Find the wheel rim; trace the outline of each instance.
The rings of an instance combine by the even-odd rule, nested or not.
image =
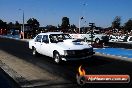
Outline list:
[[[33,55],[37,54],[36,53],[36,50],[34,48],[33,50]]]
[[[58,63],[59,63],[60,59],[59,55],[57,53],[55,56],[55,62]]]

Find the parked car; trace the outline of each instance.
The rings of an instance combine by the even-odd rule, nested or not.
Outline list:
[[[29,41],[29,48],[32,49],[32,53],[34,56],[38,56],[36,55],[40,54],[54,58],[54,60],[56,63],[60,63],[63,59],[63,61],[73,60],[84,59],[92,56],[95,52],[93,50],[92,46],[86,43],[87,42],[83,42],[80,40],[76,39],[72,39],[70,35],[68,34],[64,34],[61,32],[49,32],[45,33],[41,33],[36,36],[33,40]]]

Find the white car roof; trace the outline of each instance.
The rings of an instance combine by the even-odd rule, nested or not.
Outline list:
[[[63,34],[63,32],[48,32],[44,33],[37,34],[40,35],[45,35],[56,34]]]

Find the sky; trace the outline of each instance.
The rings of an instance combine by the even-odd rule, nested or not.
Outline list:
[[[25,23],[29,18],[33,18],[37,19],[40,23],[40,26],[52,25],[56,26],[59,24],[61,25],[63,16],[64,17],[68,17],[70,21],[70,24],[74,24],[78,27],[80,17],[82,17],[83,15],[84,19],[82,20],[81,21],[81,26],[86,26],[91,22],[95,23],[96,26],[105,27],[109,27],[116,16],[120,16],[121,18],[121,23],[122,25],[126,22],[131,18],[132,18],[132,9],[131,11],[132,5],[132,0],[0,0],[0,19],[1,19],[6,22],[11,22],[15,23],[15,21],[22,23],[22,9],[24,11],[25,19]],[[19,10],[20,8],[21,10]]]

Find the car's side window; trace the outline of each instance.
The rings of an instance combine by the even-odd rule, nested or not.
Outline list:
[[[49,43],[48,35],[43,35],[42,42],[47,43]]]
[[[41,42],[42,36],[43,35],[38,35],[35,40],[35,42]]]

